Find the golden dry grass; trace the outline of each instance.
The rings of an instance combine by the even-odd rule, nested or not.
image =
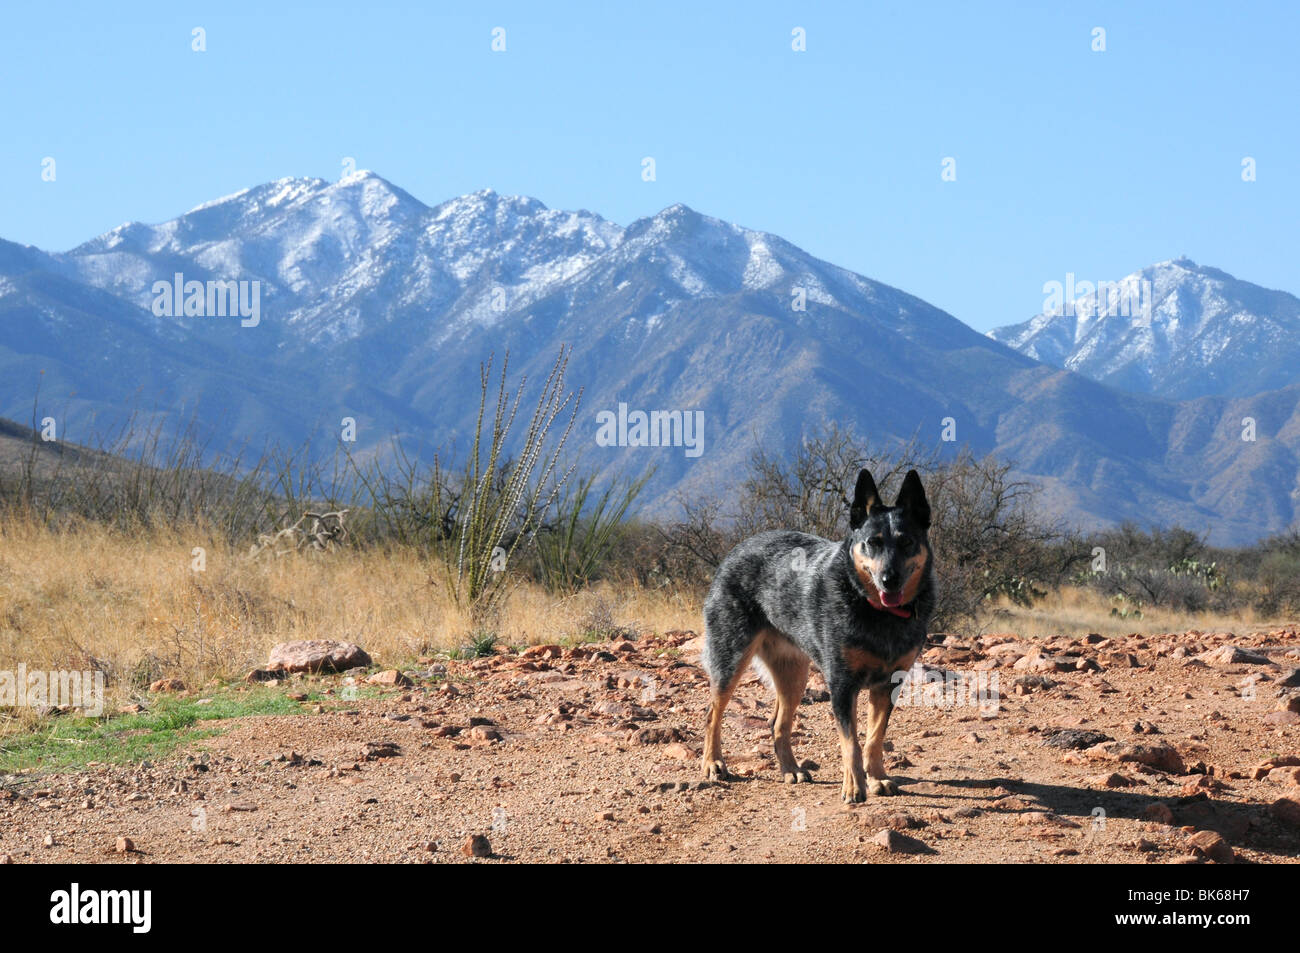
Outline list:
[[[240,676],[263,663],[276,642],[315,637],[358,642],[381,665],[402,665],[423,654],[463,646],[482,630],[445,592],[442,574],[412,551],[359,549],[254,560],[204,530],[127,532],[91,523],[55,530],[23,517],[0,517],[0,670],[14,670],[21,661],[30,670],[83,670],[99,666],[108,674],[109,704],[119,704],[153,679],[176,676],[192,686]],[[602,584],[567,597],[554,596],[535,584],[515,584],[489,628],[502,643],[516,645],[601,638],[620,630],[641,633],[702,628],[700,596]],[[1105,635],[1223,629],[1240,631],[1285,621],[1260,618],[1248,608],[1230,615],[1181,613],[1148,608],[1141,619],[1110,616],[1110,602],[1091,590],[1065,587],[1029,609],[1001,603],[978,626],[985,632],[1008,631],[1029,637],[1098,632]],[[196,546],[205,550],[203,571],[192,568]]]
[[[14,669],[20,661],[30,670],[84,670],[96,659],[109,675],[109,702],[119,703],[132,687],[156,678],[177,676],[193,687],[214,678],[239,677],[265,661],[274,643],[295,639],[323,638],[353,641],[365,648],[379,664],[399,665],[425,653],[462,646],[476,628],[445,592],[442,575],[412,552],[345,549],[323,555],[265,556],[255,561],[203,530],[123,532],[88,523],[56,531],[20,518],[0,517],[0,669]],[[512,589],[491,627],[501,642],[515,645],[599,637],[618,627],[643,632],[699,627],[700,603],[692,597],[601,585],[569,597],[556,597],[529,583]],[[195,547],[204,549],[204,570],[192,569]]]
[[[1263,617],[1247,604],[1235,611],[1188,613],[1157,607],[1143,608],[1141,617],[1123,617],[1111,615],[1112,602],[1099,592],[1081,587],[1062,587],[1026,609],[1004,600],[995,605],[983,621],[982,629],[987,632],[1012,632],[1025,637],[1039,638],[1057,635],[1080,635],[1098,633],[1110,637],[1139,633],[1146,634],[1180,632],[1189,630],[1242,632],[1294,622],[1293,618]]]

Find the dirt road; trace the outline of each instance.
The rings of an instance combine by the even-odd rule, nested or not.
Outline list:
[[[422,662],[411,685],[352,702],[343,675],[305,679],[331,695],[321,711],[304,702],[302,716],[251,717],[220,723],[223,732],[155,765],[90,767],[83,773],[35,776],[0,793],[0,853],[14,862],[678,862],[1065,863],[1229,861],[1295,863],[1300,855],[1300,778],[1300,728],[1283,708],[1296,696],[1300,630],[1023,642],[1010,635],[947,641],[923,656],[929,667],[998,681],[998,704],[907,704],[895,710],[887,765],[903,793],[851,806],[841,803],[837,738],[816,677],[801,709],[795,754],[817,764],[813,785],[781,784],[769,739],[770,693],[755,677],[741,685],[723,736],[734,781],[702,783],[696,761],[708,695],[692,632],[564,649],[542,647],[470,662]],[[471,859],[461,850],[472,835],[486,836],[491,856]]]

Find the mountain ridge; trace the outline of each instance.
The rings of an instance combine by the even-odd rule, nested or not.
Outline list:
[[[659,468],[644,497],[648,513],[669,513],[679,493],[726,492],[756,444],[793,447],[811,428],[833,419],[888,447],[916,436],[950,454],[963,445],[1004,456],[1043,485],[1051,511],[1083,526],[1102,526],[1127,518],[1206,527],[1219,542],[1249,539],[1291,525],[1300,496],[1294,462],[1300,455],[1300,387],[1236,397],[1204,395],[1179,401],[1116,389],[1036,360],[908,293],[813,257],[779,236],[725,222],[678,203],[622,227],[588,211],[554,211],[538,200],[481,190],[429,206],[368,170],[338,181],[287,177],[213,200],[159,225],[126,224],[58,255],[0,241],[1,416],[29,414],[37,368],[49,368],[41,399],[60,406],[76,431],[126,414],[135,385],[144,382],[163,421],[174,406],[198,407],[214,440],[240,441],[255,436],[295,446],[314,432],[329,438],[343,416],[358,420],[359,453],[381,453],[394,433],[430,445],[468,446],[478,400],[478,365],[509,350],[512,370],[543,380],[561,344],[570,346],[568,384],[586,395],[570,449],[607,473]],[[680,448],[598,447],[595,415],[622,402],[636,409],[702,410],[706,421],[704,454],[689,460]],[[158,317],[151,308],[152,287],[180,272],[187,281],[261,281],[262,321],[252,329],[222,317]],[[1243,448],[1230,419],[1255,413],[1259,445]],[[939,442],[948,419],[956,426],[956,442]]]

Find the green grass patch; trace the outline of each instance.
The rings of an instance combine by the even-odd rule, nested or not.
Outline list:
[[[204,728],[201,723],[257,715],[289,715],[305,713],[300,703],[288,699],[282,687],[256,686],[241,690],[225,689],[190,698],[157,697],[149,711],[133,714],[119,714],[101,718],[86,718],[67,715],[49,718],[38,730],[0,737],[0,775],[25,771],[63,771],[80,769],[91,761],[119,764],[159,759],[192,742],[221,733],[215,726]],[[211,699],[207,704],[198,704],[201,697]]]

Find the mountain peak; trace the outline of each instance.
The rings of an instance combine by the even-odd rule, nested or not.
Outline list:
[[[539,200],[528,196],[518,195],[504,195],[490,188],[485,188],[442,202],[434,208],[435,217],[439,219],[454,216],[474,216],[508,214],[521,215],[531,215],[548,210],[547,206]]]
[[[1118,281],[1122,292],[1103,291],[1101,283],[1084,295],[1078,293],[1023,323],[994,329],[989,336],[1039,361],[1078,372],[1110,386],[1177,399],[1216,395],[1241,396],[1283,387],[1294,382],[1293,366],[1300,361],[1300,300],[1283,292],[1269,290],[1239,279],[1226,272],[1181,256],[1147,266]]]

